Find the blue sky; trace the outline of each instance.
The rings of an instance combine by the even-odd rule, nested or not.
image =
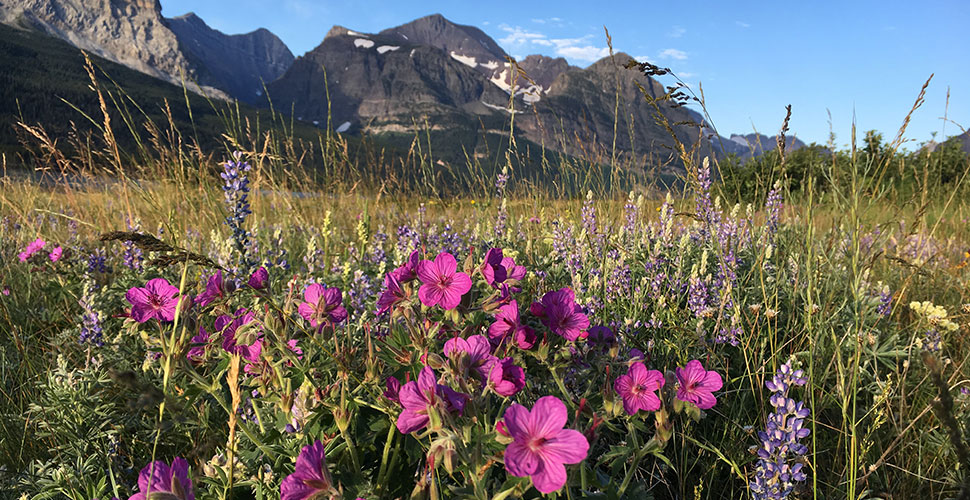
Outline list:
[[[669,67],[696,90],[702,84],[709,114],[721,134],[757,131],[771,135],[780,127],[786,103],[793,106],[791,128],[803,141],[825,143],[829,137],[829,110],[838,146],[848,145],[854,112],[859,132],[875,128],[892,139],[929,75],[935,73],[922,108],[915,113],[906,136],[920,142],[930,139],[933,131],[949,136],[961,132],[957,126],[942,120],[943,115],[970,129],[970,63],[965,34],[970,22],[970,2],[963,0],[928,2],[867,1],[753,2],[630,2],[626,5],[601,1],[565,2],[358,1],[266,0],[162,0],[163,14],[170,17],[194,11],[211,26],[227,33],[243,33],[263,26],[277,34],[297,56],[317,46],[334,23],[362,32],[374,32],[438,12],[454,22],[477,26],[497,41],[509,54],[517,57],[535,53],[566,57],[573,65],[586,66],[607,52],[603,26],[609,28],[615,49]],[[948,86],[952,95],[946,108]]]

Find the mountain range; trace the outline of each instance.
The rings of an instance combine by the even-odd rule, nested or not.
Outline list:
[[[485,156],[497,138],[507,138],[513,129],[516,140],[530,147],[598,160],[617,155],[637,166],[664,165],[677,169],[671,132],[685,145],[697,144],[701,152],[755,156],[775,146],[774,138],[754,135],[719,137],[710,132],[699,112],[660,97],[675,91],[653,78],[623,67],[632,58],[619,52],[583,68],[570,65],[565,59],[533,54],[517,62],[489,36],[477,27],[455,24],[437,13],[376,33],[360,33],[337,25],[330,29],[317,47],[296,59],[279,37],[264,29],[234,36],[218,32],[193,13],[173,18],[163,17],[159,0],[0,0],[0,23],[53,36],[101,57],[212,98],[238,101],[293,113],[295,120],[344,133],[367,135],[405,148],[417,133],[426,133],[438,151],[448,152],[452,161]],[[804,145],[792,136],[787,142],[791,149]]]

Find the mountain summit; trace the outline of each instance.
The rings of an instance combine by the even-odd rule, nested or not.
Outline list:
[[[177,84],[185,83],[192,90],[222,98],[231,97],[252,102],[257,100],[263,81],[273,80],[289,67],[294,57],[280,39],[265,29],[242,35],[227,35],[212,29],[193,13],[173,19],[163,18],[158,0],[4,0],[0,5],[0,22],[24,28],[36,29],[66,41],[79,48],[150,75]]]

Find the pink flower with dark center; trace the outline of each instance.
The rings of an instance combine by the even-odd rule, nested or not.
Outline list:
[[[297,458],[294,472],[286,477],[281,484],[281,495],[280,500],[311,500],[319,498],[329,498],[333,485],[327,466],[325,452],[325,446],[317,439],[312,445],[303,447]]]
[[[468,275],[462,272],[457,272],[457,262],[451,254],[442,251],[433,261],[425,260],[418,264],[417,275],[423,284],[419,289],[419,297],[422,303],[428,307],[439,305],[446,310],[450,310],[456,308],[460,302],[463,295],[471,289],[472,283]]]
[[[499,344],[505,339],[511,337],[517,347],[524,349],[529,349],[534,346],[536,339],[535,332],[529,327],[521,324],[517,301],[512,300],[507,304],[500,306],[496,315],[495,320],[489,327],[488,334],[493,343]]]
[[[554,333],[563,337],[570,342],[586,335],[585,331],[589,326],[589,320],[575,300],[574,292],[568,286],[559,290],[546,293],[539,302],[534,302],[530,308],[530,312],[537,317]]]
[[[256,318],[255,314],[247,309],[239,308],[233,316],[223,315],[217,318],[215,322],[216,331],[222,331],[223,341],[222,345],[225,351],[234,354],[238,354],[249,363],[258,365],[263,341],[261,333],[247,327],[243,333],[243,327],[253,322]],[[250,370],[247,364],[247,372]]]
[[[509,357],[503,359],[493,358],[486,364],[487,380],[493,387],[496,393],[505,397],[509,397],[519,392],[525,386],[525,374],[523,368],[515,365],[513,358]]]
[[[162,461],[151,462],[140,471],[138,482],[139,492],[129,497],[129,500],[167,499],[174,500],[195,500],[193,484],[188,475],[188,462],[180,457],[176,457],[170,466]]]
[[[717,372],[705,370],[699,360],[692,360],[683,368],[676,368],[676,376],[678,383],[677,399],[695,404],[699,409],[708,409],[713,407],[717,402],[712,392],[722,389],[723,383],[722,378]]]
[[[193,363],[201,363],[205,358],[205,353],[210,335],[201,324],[199,327],[199,333],[190,339],[190,344],[192,344],[187,353],[186,358]]]
[[[126,294],[126,299],[132,306],[130,317],[140,324],[155,318],[161,321],[173,321],[175,316],[176,308],[179,301],[178,296],[179,290],[163,278],[156,278],[147,282],[144,288],[132,287]]]
[[[215,274],[208,279],[205,291],[195,297],[195,304],[201,307],[205,307],[216,300],[227,297],[234,289],[233,281],[224,279],[222,271],[218,270]]]
[[[267,288],[269,276],[267,269],[265,267],[261,266],[252,273],[247,283],[248,286],[256,290],[261,290]]]
[[[411,253],[407,262],[401,266],[391,271],[391,273],[399,283],[403,284],[413,280],[417,277],[417,269],[421,260],[419,251],[417,249]]]
[[[438,384],[433,370],[429,367],[425,366],[420,373],[417,381],[410,381],[400,388],[399,396],[403,411],[399,416],[396,424],[400,432],[406,434],[422,429],[427,426],[430,420],[428,413],[432,407],[461,414],[468,399],[467,395],[455,391],[449,387]]]
[[[63,252],[63,248],[60,246],[58,246],[52,250],[49,255],[50,262],[56,262],[61,259]]]
[[[662,373],[656,370],[647,370],[644,364],[639,361],[631,365],[627,373],[617,378],[614,384],[614,390],[622,397],[625,411],[630,415],[636,414],[639,410],[650,411],[655,411],[661,408],[661,401],[657,393],[664,384],[664,377]]]
[[[481,379],[485,379],[485,365],[495,357],[491,355],[491,345],[487,338],[481,335],[475,335],[465,339],[458,337],[451,338],[444,344],[443,351],[445,355],[450,358],[456,358],[463,353],[467,356],[467,368],[475,371]]]
[[[25,262],[32,256],[40,250],[46,245],[46,242],[39,237],[32,242],[28,244],[24,251],[20,252],[18,255],[20,262]]]
[[[377,301],[377,314],[382,314],[390,310],[397,305],[407,300],[409,297],[408,293],[401,287],[401,283],[392,272],[385,276],[384,285],[384,289]]]
[[[503,257],[503,249],[493,248],[486,253],[485,260],[481,267],[481,271],[487,283],[494,288],[499,288],[499,286],[507,281],[518,282],[522,280],[526,274],[526,270],[524,266],[516,265],[511,257]],[[522,290],[515,288],[512,291],[516,293]]]
[[[589,446],[587,439],[578,431],[564,428],[568,416],[566,408],[562,401],[553,396],[545,396],[538,400],[531,411],[519,404],[513,404],[504,413],[505,426],[514,440],[505,450],[504,459],[507,471],[513,476],[522,477],[530,476],[534,485],[539,492],[546,493],[557,491],[563,487],[567,479],[564,464],[573,464],[581,462],[587,457]]]
[[[298,306],[298,313],[314,327],[325,325],[328,321],[334,324],[344,321],[348,315],[347,311],[342,305],[342,294],[340,289],[335,287],[329,288],[319,284],[311,284],[305,289],[304,296],[305,301]]]

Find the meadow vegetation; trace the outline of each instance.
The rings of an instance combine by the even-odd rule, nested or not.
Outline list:
[[[512,139],[487,160],[441,166],[420,129],[399,155],[389,156],[327,131],[304,141],[281,114],[272,114],[261,128],[231,107],[212,114],[223,126],[221,147],[204,149],[171,123],[112,107],[124,97],[94,80],[92,85],[102,113],[88,116],[93,132],[58,140],[31,123],[22,124],[27,172],[6,163],[0,191],[0,485],[1,498],[357,498],[708,498],[970,498],[970,365],[970,212],[967,157],[948,145],[929,151],[904,152],[905,124],[889,143],[871,132],[859,150],[816,145],[789,153],[782,147],[750,161],[705,156],[685,145],[673,153],[685,176],[669,189],[609,159],[521,151]]]

